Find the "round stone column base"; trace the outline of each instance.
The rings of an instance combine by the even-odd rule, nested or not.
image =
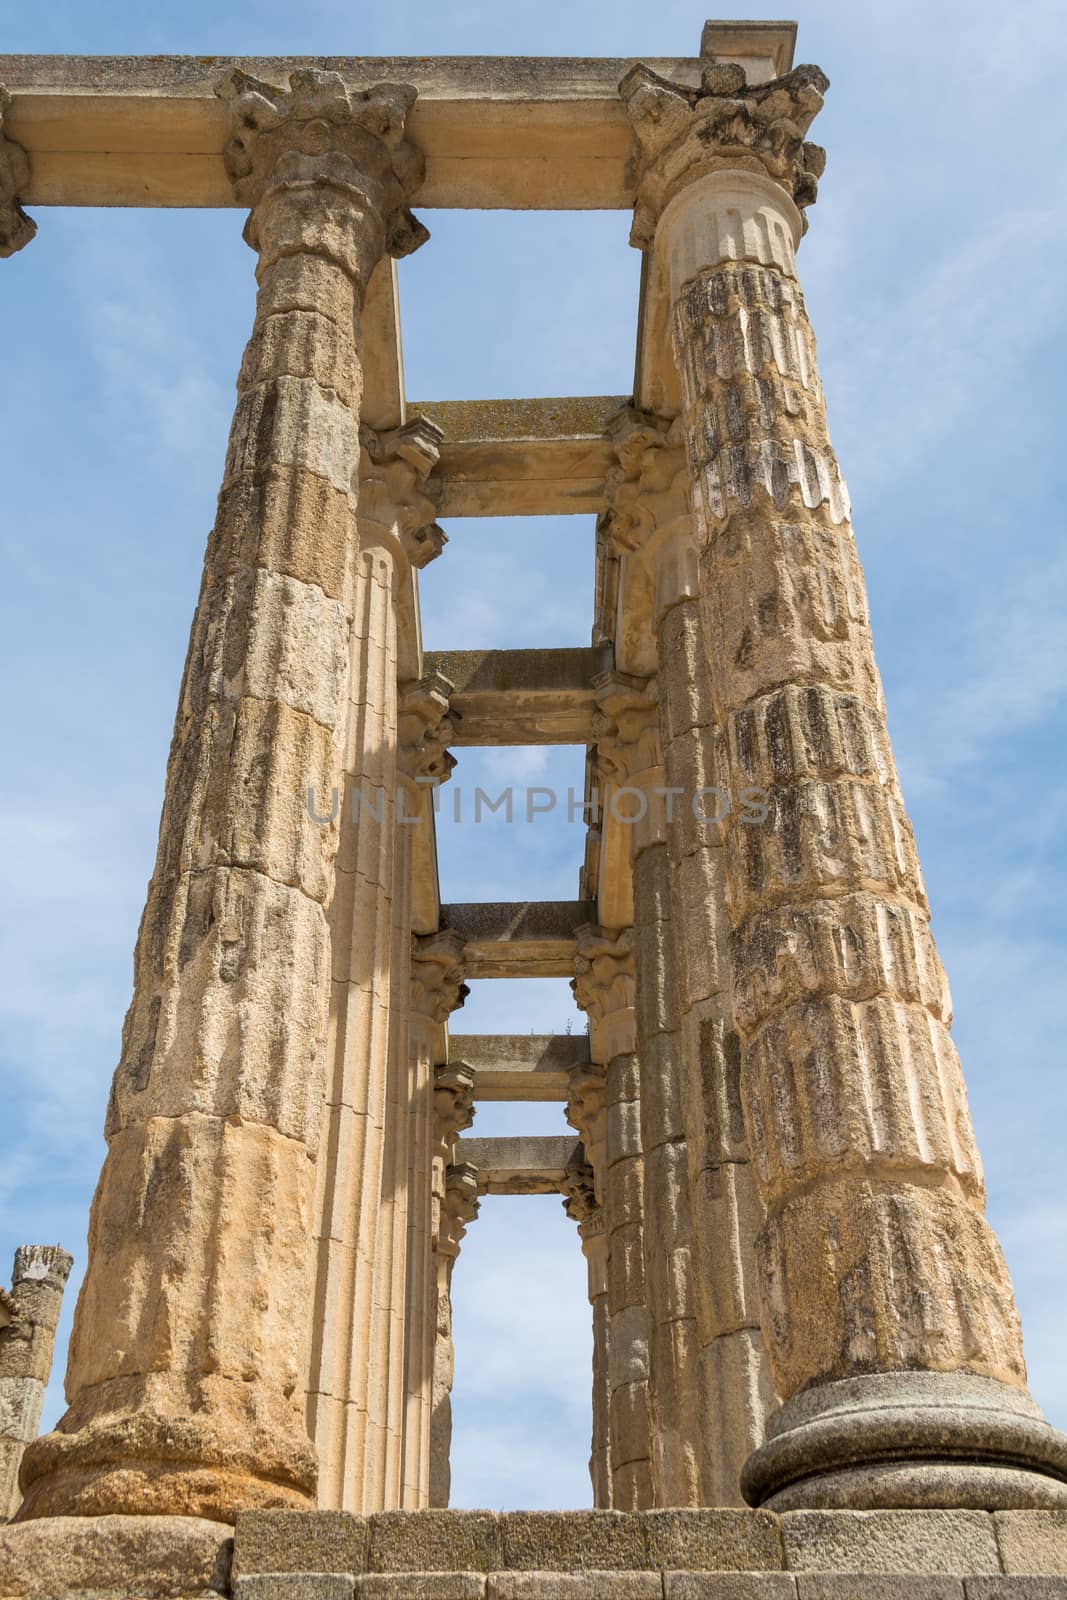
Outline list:
[[[745,1463],[741,1483],[748,1504],[780,1512],[797,1509],[897,1509],[930,1508],[1000,1510],[1067,1508],[1067,1438],[1047,1423],[1028,1392],[969,1372],[910,1372],[869,1375],[818,1385],[793,1397],[768,1419],[766,1441]]]

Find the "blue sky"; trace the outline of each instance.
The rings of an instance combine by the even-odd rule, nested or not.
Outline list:
[[[829,166],[800,257],[839,454],[850,485],[894,738],[957,1008],[957,1032],[997,1226],[1016,1279],[1034,1392],[1052,1420],[1067,1427],[1067,1380],[1057,1346],[1067,1310],[1067,1205],[1063,1188],[1064,1046],[1067,580],[1063,430],[1065,200],[1060,120],[1067,47],[1060,0],[1021,3],[813,0],[801,14],[798,59],[818,61],[833,83],[814,135],[829,147]],[[0,435],[5,440],[0,638],[4,762],[0,771],[0,1279],[18,1242],[61,1240],[83,1262],[87,1208],[104,1149],[100,1129],[130,983],[132,948],[152,858],[176,693],[255,287],[237,213],[38,211],[39,237],[0,269]],[[429,214],[432,241],[400,268],[408,394],[423,399],[630,392],[639,261],[622,215]],[[555,1199],[488,1200],[458,1263],[455,1504],[587,1504],[589,1315],[576,1236]],[[428,4],[244,3],[53,3],[0,8],[2,49],[43,52],[675,55],[696,51],[704,13],[678,0]],[[452,521],[447,551],[423,576],[425,642],[432,648],[586,643],[591,621],[592,519]],[[444,898],[571,898],[576,892],[581,833],[557,816],[526,824],[441,829]],[[564,983],[475,983],[458,1031],[581,1028]],[[461,752],[461,783],[580,782],[578,752]],[[565,1132],[558,1107],[482,1108],[477,1132]],[[62,1409],[54,1380],[46,1421]]]

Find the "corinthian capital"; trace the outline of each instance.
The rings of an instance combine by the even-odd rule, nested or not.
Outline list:
[[[661,760],[656,680],[635,678],[618,672],[606,672],[593,679],[597,699],[592,728],[600,776],[605,784],[625,786],[637,775],[657,768]]]
[[[583,1238],[594,1236],[604,1231],[603,1213],[595,1192],[593,1169],[588,1163],[575,1159],[566,1168],[561,1184],[565,1211],[568,1217],[578,1225]]]
[[[468,1163],[458,1163],[447,1167],[437,1249],[439,1254],[453,1261],[457,1257],[468,1226],[479,1215],[478,1180],[477,1169]]]
[[[358,514],[361,521],[370,521],[391,532],[397,538],[410,564],[420,570],[441,553],[448,537],[435,521],[436,501],[428,491],[429,476],[438,460],[443,431],[432,422],[420,417],[395,430],[378,432],[364,425],[360,430],[361,449],[358,482],[352,485],[358,492]]]
[[[660,214],[673,195],[695,179],[718,169],[741,169],[765,174],[781,186],[799,209],[814,202],[826,155],[822,148],[805,140],[806,132],[821,107],[829,81],[817,66],[803,65],[781,77],[756,86],[748,86],[744,68],[734,63],[712,63],[705,69],[700,90],[673,84],[642,65],[634,65],[620,82],[620,93],[630,114],[638,146],[639,178],[631,243],[642,249],[650,249]]]
[[[11,104],[11,98],[7,90],[0,84],[0,258],[8,258],[30,242],[37,232],[37,225],[23,209],[18,196],[29,186],[30,166],[28,155],[21,145],[11,139],[6,130],[7,115]]]
[[[455,686],[440,673],[432,672],[418,680],[401,685],[398,703],[398,749],[402,770],[409,778],[445,782],[457,763],[446,747],[456,732],[449,700]]]
[[[673,422],[627,405],[610,420],[607,430],[615,460],[606,477],[607,507],[602,524],[609,536],[621,550],[642,551],[669,526],[688,513],[688,474],[683,427],[680,418]]]
[[[461,1062],[453,1062],[435,1067],[433,1092],[435,1144],[435,1155],[444,1161],[458,1135],[471,1126],[474,1120],[474,1095],[475,1075],[473,1069]]]
[[[414,1012],[437,1024],[443,1024],[451,1013],[462,1005],[470,990],[463,980],[463,962],[465,944],[461,935],[447,929],[434,934],[413,937],[411,960],[412,1008]]]
[[[406,121],[417,94],[412,86],[383,83],[364,91],[351,90],[338,73],[307,68],[290,73],[287,88],[278,88],[235,68],[218,81],[216,93],[229,110],[232,135],[223,155],[237,200],[253,208],[244,236],[256,250],[266,245],[264,202],[283,193],[303,204],[304,211],[318,214],[303,220],[318,226],[323,253],[335,255],[364,285],[374,262],[383,252],[399,257],[412,253],[429,235],[411,213],[406,202],[421,181],[424,168],[422,155],[406,136]],[[354,243],[331,210],[339,199],[365,219],[364,237]]]
[[[632,1052],[634,1048],[635,966],[632,927],[612,932],[591,924],[579,928],[576,937],[575,976],[571,985],[577,1005],[588,1015],[591,1025],[590,1051],[595,1062],[607,1063],[617,1055]]]

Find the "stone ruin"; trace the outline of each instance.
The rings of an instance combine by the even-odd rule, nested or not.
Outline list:
[[[899,1597],[1067,1595],[1067,1444],[1029,1397],[1011,1282],[992,1230],[914,841],[896,776],[845,488],[832,447],[795,258],[826,158],[808,135],[829,84],[817,66],[793,66],[793,24],[708,22],[698,56],[664,60],[0,58],[0,255],[21,250],[36,232],[24,204],[231,206],[245,210],[259,291],[180,697],[155,868],[142,923],[59,1425],[34,1438],[67,1256],[23,1251],[0,1315],[4,1490],[14,1519],[0,1536],[0,1595],[307,1597]],[[644,264],[632,395],[456,403],[405,398],[394,263],[428,240],[410,207],[629,208]],[[594,1336],[591,1512],[449,1511],[451,1275],[482,1194],[561,1193],[586,1257]],[[463,747],[534,743],[586,747],[588,839],[574,903],[440,904],[432,800]],[[574,649],[424,652],[419,641],[418,572],[445,547],[439,516],[597,513],[593,643]],[[449,1032],[469,978],[569,976],[589,1036],[485,1037]],[[577,1139],[465,1138],[477,1100],[563,1101]]]

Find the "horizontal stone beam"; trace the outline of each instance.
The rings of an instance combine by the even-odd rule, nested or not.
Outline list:
[[[605,505],[605,479],[614,459],[606,431],[609,420],[631,400],[627,395],[472,401],[408,401],[408,415],[422,414],[440,426],[445,435],[435,479],[440,488],[439,515],[445,517],[516,515],[597,514]]]
[[[451,743],[455,747],[566,744],[589,744],[595,705],[594,676],[612,668],[610,647],[426,652],[423,670],[439,672],[455,686],[450,706],[458,715]]]
[[[632,59],[289,57],[99,57],[0,55],[0,79],[15,98],[5,130],[31,154],[31,184],[23,199],[26,204],[221,207],[235,204],[221,155],[229,134],[225,111],[214,94],[214,84],[232,65],[280,86],[293,70],[311,66],[338,72],[352,88],[365,89],[381,81],[413,83],[419,94],[407,128],[426,156],[426,177],[415,203],[425,208],[628,209],[635,199],[630,126],[616,88]],[[689,58],[649,58],[651,69],[675,81],[697,85],[702,62]]]
[[[441,926],[458,932],[465,940],[464,970],[467,978],[573,977],[576,933],[583,924],[596,922],[596,903],[586,901],[562,902],[485,902],[444,904],[441,909]]]
[[[570,1073],[573,1069],[589,1063],[589,1041],[585,1031],[577,1034],[543,1035],[449,1035],[449,1054],[473,1069],[475,1074],[474,1098],[483,1101],[564,1102],[569,1098]]]
[[[455,1145],[455,1163],[470,1163],[477,1169],[479,1192],[494,1195],[523,1195],[559,1193],[567,1167],[575,1156],[578,1146],[573,1136],[532,1137],[460,1138]]]

